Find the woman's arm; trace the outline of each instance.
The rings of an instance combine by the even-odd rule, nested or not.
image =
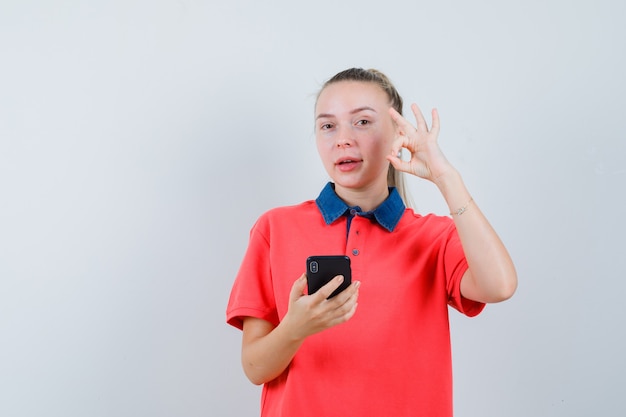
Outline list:
[[[517,288],[517,275],[512,261],[506,249],[494,230],[471,197],[462,180],[461,176],[447,160],[441,151],[437,142],[439,131],[439,116],[436,110],[432,110],[432,126],[430,131],[417,105],[411,105],[418,127],[414,127],[395,110],[390,109],[390,114],[398,126],[397,138],[388,159],[396,169],[406,172],[431,181],[438,187],[447,203],[454,220],[468,263],[469,268],[461,280],[461,293],[466,298],[482,302],[498,302],[510,298]],[[407,148],[411,154],[411,161],[403,161],[396,156],[400,148]]]
[[[313,295],[303,295],[306,287],[306,277],[304,273],[293,285],[291,289],[288,312],[280,323],[276,326],[264,320],[251,317],[246,317],[243,324],[242,363],[245,374],[253,383],[259,385],[270,381],[279,376],[287,367],[306,338],[311,335],[349,320],[354,315],[357,305],[359,281],[354,282],[345,290],[331,299],[326,298],[343,282],[343,277],[337,276]]]
[[[467,190],[458,172],[453,170],[444,176],[439,178],[436,183],[446,200],[457,229],[469,267],[461,280],[461,294],[466,298],[477,301],[491,303],[503,301],[511,297],[515,292],[517,285],[517,276],[514,265],[504,245]]]
[[[280,375],[287,367],[302,343],[304,339],[297,339],[290,336],[283,326],[274,327],[274,325],[262,319],[247,316],[243,321],[242,364],[245,374],[253,384],[259,385],[269,381]]]

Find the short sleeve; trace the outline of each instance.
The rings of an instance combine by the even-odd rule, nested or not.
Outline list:
[[[265,217],[261,217],[252,228],[248,247],[233,285],[227,307],[226,316],[227,323],[239,329],[243,329],[243,318],[248,317],[256,317],[278,325],[279,320],[274,295],[270,263],[268,234],[269,232],[268,223]]]
[[[451,228],[449,230],[444,253],[444,261],[446,272],[448,299],[448,304],[463,314],[469,317],[473,317],[479,314],[485,307],[484,303],[468,299],[462,296],[461,291],[461,281],[465,273],[468,269],[468,265],[456,228],[452,222]]]

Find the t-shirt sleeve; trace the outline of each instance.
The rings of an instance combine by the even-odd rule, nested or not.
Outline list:
[[[463,276],[468,269],[468,264],[455,226],[452,224],[448,234],[444,256],[447,284],[448,300],[448,304],[463,314],[473,317],[479,314],[485,307],[484,303],[468,299],[462,296],[460,287],[461,281]]]
[[[253,227],[250,233],[250,241],[232,288],[226,312],[226,319],[227,323],[239,329],[243,329],[243,318],[248,317],[260,318],[277,325],[279,321],[274,295],[270,265],[268,221],[262,216]]]

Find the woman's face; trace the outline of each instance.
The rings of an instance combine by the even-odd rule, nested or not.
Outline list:
[[[325,168],[329,175],[338,187],[348,188],[356,191],[363,190],[380,190],[387,187],[387,173],[390,165],[386,157],[391,153],[392,143],[396,135],[396,127],[389,113],[390,104],[387,94],[376,84],[367,82],[349,81],[341,81],[328,85],[319,95],[315,111],[315,127],[317,148]]]

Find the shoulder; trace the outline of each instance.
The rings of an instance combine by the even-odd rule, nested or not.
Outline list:
[[[315,201],[311,200],[307,200],[307,201],[294,205],[276,207],[268,210],[262,214],[258,219],[261,220],[272,221],[278,219],[287,219],[291,218],[305,214],[314,213],[320,213],[315,203]]]
[[[398,225],[398,230],[401,231],[414,232],[419,231],[420,234],[438,235],[447,234],[451,232],[455,232],[456,228],[453,219],[447,216],[443,216],[431,213],[424,215],[417,213],[412,208],[407,208],[404,213]]]
[[[307,200],[307,201],[294,205],[276,207],[268,210],[259,216],[254,226],[255,229],[269,229],[296,222],[300,222],[308,218],[315,216],[321,217],[319,210],[313,200]]]
[[[282,253],[295,245],[299,242],[309,239],[314,230],[320,229],[316,225],[320,226],[324,223],[323,218],[314,201],[306,201],[297,205],[276,207],[264,212],[257,220],[250,231],[250,246],[254,245],[258,245],[266,250],[270,250],[278,253]]]
[[[402,221],[405,225],[414,226],[416,225],[423,226],[425,225],[431,227],[447,227],[454,224],[453,219],[448,216],[444,216],[431,213],[423,215],[416,212],[411,208],[406,208],[402,217]]]

